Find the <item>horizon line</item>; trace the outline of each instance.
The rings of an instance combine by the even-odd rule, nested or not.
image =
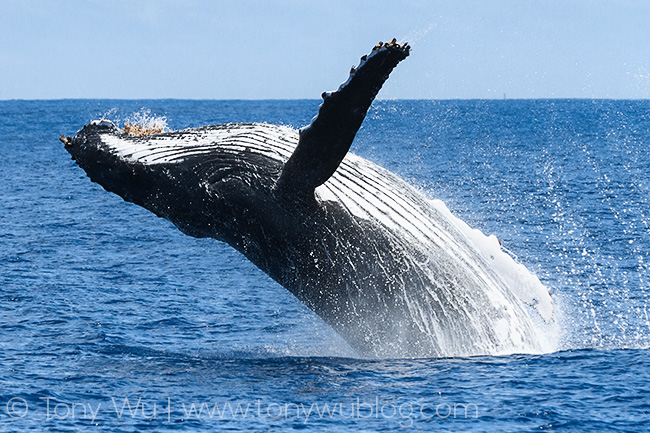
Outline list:
[[[248,102],[271,101],[279,102],[302,101],[322,101],[321,98],[227,98],[220,99],[212,98],[191,98],[162,97],[158,98],[20,98],[0,99],[0,102],[44,102],[67,101],[179,101],[214,102],[218,101],[229,102]],[[650,98],[646,97],[633,98],[597,97],[590,98],[586,97],[559,97],[519,98],[515,97],[511,98],[498,98],[493,98],[377,98],[374,102],[420,101],[506,101],[510,100],[523,101],[548,101],[559,100],[604,101],[648,101]]]

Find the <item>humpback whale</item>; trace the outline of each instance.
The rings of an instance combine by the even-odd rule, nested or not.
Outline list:
[[[72,137],[62,138],[68,152],[94,183],[172,222],[185,234],[196,237],[210,237],[228,243],[322,318],[364,357],[427,357],[547,351],[549,343],[537,324],[554,321],[549,293],[542,289],[525,299],[516,293],[517,282],[498,272],[444,207],[430,200],[396,175],[348,151],[375,97],[393,69],[410,54],[410,46],[393,41],[375,46],[350,72],[349,78],[335,91],[323,93],[323,101],[311,123],[298,131],[290,127],[259,123],[232,123],[139,135],[129,134],[107,120],[92,121]]]

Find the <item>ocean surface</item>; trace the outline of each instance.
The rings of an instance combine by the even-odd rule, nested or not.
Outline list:
[[[121,124],[141,117],[164,119],[170,129],[231,122],[265,122],[302,127],[315,115],[320,101],[65,100],[61,101],[0,101],[0,431],[153,431],[303,431],[326,432],[426,431],[507,432],[530,431],[625,432],[650,431],[650,157],[650,101],[571,100],[375,101],[351,150],[401,176],[430,198],[442,200],[456,216],[488,235],[492,234],[553,293],[561,335],[556,352],[541,354],[431,359],[364,359],[300,302],[227,245],[183,235],[173,225],[91,183],[58,141],[59,134],[72,135],[87,122],[104,117]]]

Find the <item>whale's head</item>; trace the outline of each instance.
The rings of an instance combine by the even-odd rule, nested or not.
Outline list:
[[[241,225],[242,214],[250,215],[251,201],[258,203],[272,197],[271,190],[284,162],[298,143],[298,131],[291,128],[265,124],[226,124],[187,130],[135,135],[117,127],[112,121],[98,120],[86,125],[73,137],[61,138],[67,151],[93,182],[131,202],[146,208],[159,216],[170,220],[184,232],[197,237],[215,237],[221,240],[221,232],[233,232],[226,225]],[[231,224],[235,218],[241,218],[237,224]]]
[[[142,205],[146,203],[150,195],[155,194],[155,183],[161,181],[152,175],[152,170],[135,154],[128,154],[127,148],[130,143],[135,151],[137,143],[125,141],[126,135],[113,122],[101,119],[86,125],[73,137],[61,138],[72,158],[86,173],[92,181],[99,184],[107,190],[116,193],[128,201]]]
[[[143,135],[134,135],[118,128],[112,121],[98,120],[86,125],[74,137],[60,138],[72,158],[86,173],[90,179],[108,191],[121,196],[124,200],[142,206],[159,216],[170,220],[185,233],[197,237],[218,237],[219,233],[218,223],[222,217],[223,206],[217,194],[211,194],[197,169],[183,160],[163,157],[169,149],[163,145],[166,139],[165,134]]]

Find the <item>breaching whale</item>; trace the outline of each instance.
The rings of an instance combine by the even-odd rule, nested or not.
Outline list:
[[[426,357],[546,351],[550,345],[536,324],[553,321],[551,300],[546,290],[538,290],[526,300],[515,294],[521,281],[499,273],[443,206],[428,199],[394,174],[348,151],[370,105],[395,66],[410,54],[410,46],[393,41],[375,46],[336,91],[323,93],[323,102],[310,125],[298,131],[288,127],[257,123],[232,123],[138,136],[121,131],[109,120],[92,121],[71,138],[62,138],[68,151],[93,182],[175,224],[182,232],[195,237],[210,237],[228,243],[313,310],[362,355],[376,357]]]

